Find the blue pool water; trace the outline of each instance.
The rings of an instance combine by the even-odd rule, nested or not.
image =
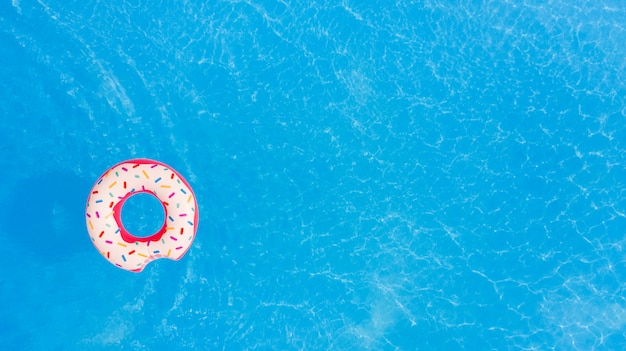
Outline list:
[[[626,77],[626,6],[620,1],[341,1],[118,1],[14,0],[0,3],[0,156],[3,165],[0,186],[0,265],[0,344],[8,350],[616,350],[626,346]],[[198,237],[181,261],[158,260],[136,275],[111,266],[94,248],[86,232],[84,208],[92,184],[109,166],[136,156],[157,159],[174,167],[193,185],[200,210]]]

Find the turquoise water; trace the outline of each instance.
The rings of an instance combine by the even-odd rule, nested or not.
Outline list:
[[[0,186],[0,265],[0,344],[11,350],[596,350],[617,350],[626,345],[625,241],[626,215],[626,60],[626,7],[618,1],[407,1],[389,2],[233,1],[111,2],[40,0],[16,0],[0,3],[0,155],[3,165]],[[177,169],[195,189],[200,213],[199,229],[193,246],[181,261],[157,260],[138,275],[111,266],[92,246],[85,227],[84,208],[91,186],[109,166],[136,156],[157,159]]]

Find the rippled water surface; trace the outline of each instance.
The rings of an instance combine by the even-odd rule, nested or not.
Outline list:
[[[12,350],[546,350],[619,350],[626,344],[626,238],[626,7],[619,1],[246,1],[115,1],[15,0],[0,4],[0,160],[0,248],[0,343]],[[157,159],[179,170],[194,188],[200,212],[198,236],[182,261],[158,260],[136,275],[111,266],[92,246],[85,227],[85,203],[93,183],[109,166],[137,156]]]

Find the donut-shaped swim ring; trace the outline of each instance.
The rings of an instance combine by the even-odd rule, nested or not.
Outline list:
[[[180,174],[170,167],[160,162],[147,159],[134,159],[117,164],[105,172],[94,185],[87,200],[86,215],[87,228],[93,244],[106,259],[113,264],[128,271],[141,272],[147,264],[156,259],[163,258],[178,260],[183,257],[190,247],[195,237],[198,223],[198,212],[196,198],[189,184]],[[154,195],[162,204],[165,214],[165,219],[161,228],[154,234],[147,237],[137,237],[127,231],[122,224],[121,215],[123,203],[132,196],[141,193]]]

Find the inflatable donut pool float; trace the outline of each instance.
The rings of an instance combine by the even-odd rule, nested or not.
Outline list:
[[[133,159],[117,164],[105,172],[94,185],[88,197],[86,211],[86,222],[89,235],[95,247],[108,261],[120,268],[134,272],[141,272],[148,263],[156,259],[163,258],[178,260],[183,257],[190,247],[195,237],[198,223],[198,212],[196,198],[189,184],[180,174],[170,167],[160,162],[146,159]],[[164,222],[158,232],[146,237],[133,236],[122,224],[121,215],[123,204],[133,195],[145,193],[155,196],[163,206],[165,217]]]

